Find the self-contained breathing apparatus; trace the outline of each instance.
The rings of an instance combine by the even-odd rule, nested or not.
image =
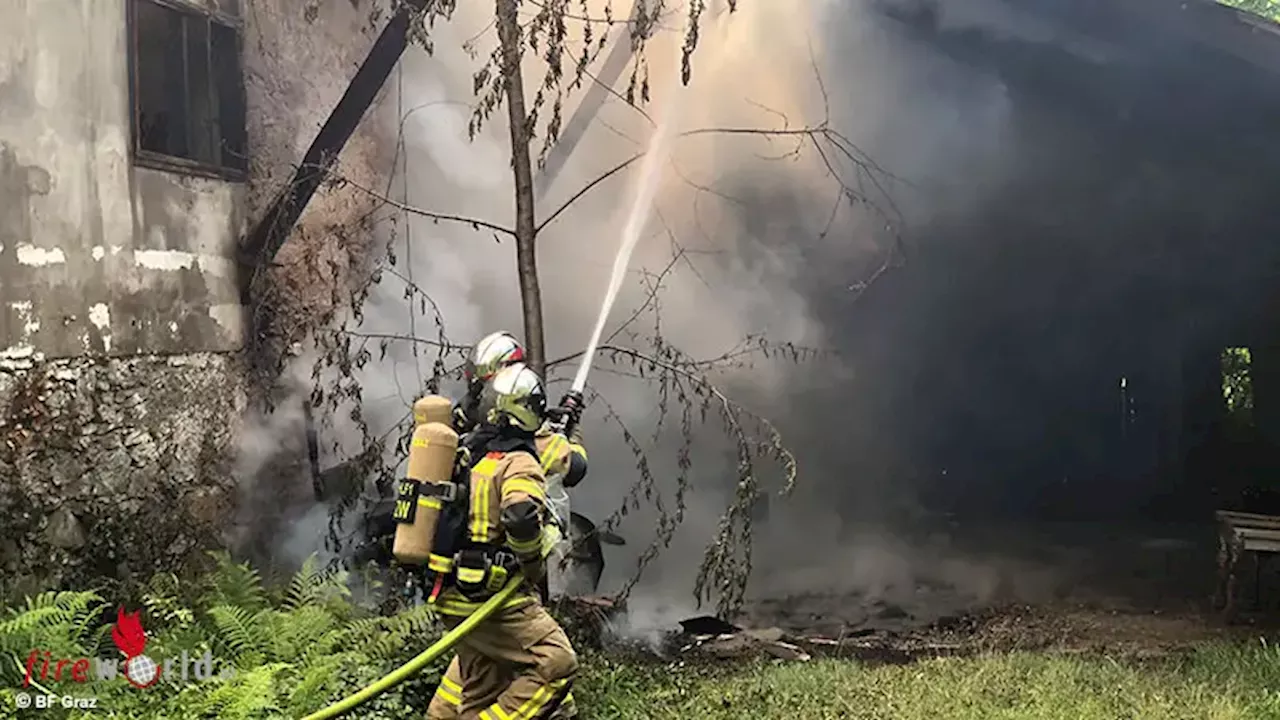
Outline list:
[[[538,453],[530,429],[540,426],[546,410],[540,382],[530,369],[521,365],[505,369],[494,382],[504,387],[486,394],[486,422],[461,438],[444,423],[432,422],[415,427],[406,480],[401,484],[396,505],[397,538],[394,555],[404,565],[423,568],[420,578],[430,603],[451,587],[469,602],[479,603],[493,595],[522,567],[522,555],[535,557],[542,538],[542,512],[534,503],[520,502],[501,511],[501,524],[507,536],[495,539],[482,527],[473,527],[477,510],[488,515],[489,488],[472,489],[473,479],[490,482],[504,456],[514,452],[525,452],[535,459]],[[423,398],[414,407],[444,408],[443,404]],[[443,462],[446,448],[450,453],[447,472]]]
[[[519,557],[500,542],[479,542],[469,535],[468,525],[472,517],[470,505],[472,478],[489,481],[489,473],[479,466],[487,461],[493,466],[506,453],[522,451],[536,457],[536,449],[527,438],[494,438],[482,429],[472,433],[460,454],[457,478],[458,498],[450,507],[450,513],[438,529],[436,539],[438,549],[435,554],[442,558],[452,558],[452,562],[439,562],[434,566],[429,565],[431,591],[429,599],[433,600],[451,585],[464,597],[471,602],[481,602],[503,587],[510,576],[520,569]],[[541,531],[540,519],[535,516],[533,520],[533,533]],[[510,518],[503,518],[509,524]]]
[[[421,455],[431,448],[426,444],[412,443],[406,480],[401,483],[396,505],[397,536],[412,533],[417,543],[397,543],[394,553],[397,560],[404,565],[422,568],[421,580],[431,602],[451,586],[470,601],[480,602],[499,590],[521,566],[516,555],[499,544],[474,542],[467,531],[472,517],[472,475],[485,459],[491,464],[508,452],[525,451],[537,457],[533,443],[524,438],[503,438],[483,427],[467,435],[457,444],[446,482],[431,477],[427,483],[418,479],[426,473],[414,472],[424,461],[415,462],[415,450]],[[429,431],[434,439],[443,435],[440,425],[427,425],[415,430],[415,441]]]

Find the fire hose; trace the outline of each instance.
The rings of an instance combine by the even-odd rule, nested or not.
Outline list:
[[[477,609],[461,623],[421,653],[378,681],[332,705],[306,716],[301,720],[328,720],[350,711],[408,679],[453,648],[457,643],[507,602],[524,581],[523,574],[516,573],[502,589]]]
[[[490,616],[513,595],[524,579],[518,572],[502,589],[457,626],[420,654],[378,681],[338,702],[306,716],[301,720],[326,720],[340,716],[403,682],[449,651],[478,625]],[[597,348],[604,322],[617,290],[613,287],[607,297],[591,340],[570,391],[574,404],[581,408],[581,396],[592,359]],[[552,423],[556,432],[567,434],[571,431],[576,418],[569,412]],[[630,247],[624,242],[624,248],[615,264],[615,276],[620,276],[630,254]],[[634,239],[628,245],[634,246]],[[615,286],[621,280],[615,279]]]

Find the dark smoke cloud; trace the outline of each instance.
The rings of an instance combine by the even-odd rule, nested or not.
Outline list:
[[[1093,9],[1041,2],[896,3],[892,18],[883,4],[813,0],[793,3],[746,2],[721,30],[707,33],[682,126],[770,126],[782,112],[794,126],[818,120],[828,104],[832,122],[887,171],[907,261],[860,294],[849,289],[878,265],[887,249],[883,218],[862,211],[822,236],[832,192],[815,157],[782,164],[759,157],[779,149],[751,139],[718,137],[681,145],[658,197],[662,217],[698,255],[669,279],[663,315],[666,334],[695,355],[716,355],[750,331],[840,350],[843,359],[797,366],[768,364],[724,374],[725,388],[776,422],[799,457],[801,481],[792,499],[775,502],[759,531],[757,595],[822,590],[893,595],[922,582],[948,585],[959,602],[983,602],[1006,594],[1040,598],[1062,586],[1055,564],[957,542],[940,513],[1025,516],[1143,506],[1156,494],[1167,461],[1183,345],[1209,348],[1222,337],[1202,330],[1261,297],[1247,286],[1228,298],[1219,284],[1185,285],[1209,239],[1277,230],[1261,203],[1275,188],[1239,171],[1241,149],[1223,146],[1200,103],[1240,103],[1240,93],[1204,91],[1208,68],[1188,76],[1188,46],[1158,25],[1109,23]],[[485,25],[484,11],[468,11],[438,32],[434,59],[415,52],[402,63],[408,153],[407,200],[415,205],[507,223],[512,205],[504,126],[496,121],[472,143],[465,137],[473,62],[460,47]],[[466,229],[411,218],[413,260],[402,266],[440,304],[450,336],[465,343],[497,328],[519,329],[513,248]],[[593,322],[631,190],[620,181],[587,198],[543,237],[540,254],[552,357],[581,349]],[[731,489],[732,448],[709,431],[695,450],[702,459],[684,528],[637,593],[632,620],[640,627],[689,613],[692,572]],[[641,146],[651,129],[634,111],[615,101],[606,105],[543,206],[544,213],[588,180]],[[633,460],[617,434],[599,427],[600,408],[591,409],[592,478],[574,497],[575,508],[598,518],[612,510],[633,476]],[[376,365],[366,378],[366,415],[386,427],[399,420],[416,391],[419,371],[403,348]],[[630,425],[652,427],[655,399],[644,386],[597,369],[590,379]],[[653,222],[613,317],[623,318],[644,298],[637,270],[663,268],[671,249]],[[409,310],[393,286],[366,311],[365,331],[406,333]],[[640,512],[622,528],[631,546],[611,555],[606,587],[621,581],[650,534],[652,514]],[[673,101],[674,54],[651,50],[654,107]],[[657,474],[675,473],[669,434],[652,453]],[[737,201],[701,200],[685,179],[711,186]],[[1131,396],[1143,421],[1125,426],[1121,403]],[[322,529],[301,526],[296,538],[321,537]],[[1201,323],[1171,321],[1174,307]],[[1217,71],[1240,68],[1218,57]]]

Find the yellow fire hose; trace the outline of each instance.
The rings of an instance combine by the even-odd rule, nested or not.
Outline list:
[[[423,669],[427,665],[444,654],[479,624],[489,617],[511,597],[523,582],[523,574],[516,573],[503,588],[457,626],[420,654],[380,680],[332,705],[304,717],[303,720],[325,720],[336,717],[353,709],[399,684]]]

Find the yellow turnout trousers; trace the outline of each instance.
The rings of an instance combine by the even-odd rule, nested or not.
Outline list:
[[[573,717],[576,713],[569,697],[570,686],[578,668],[577,657],[564,631],[550,614],[536,601],[500,610],[459,641],[457,652],[428,708],[428,720],[547,720]],[[444,621],[450,628],[461,622],[463,618],[444,616]]]

